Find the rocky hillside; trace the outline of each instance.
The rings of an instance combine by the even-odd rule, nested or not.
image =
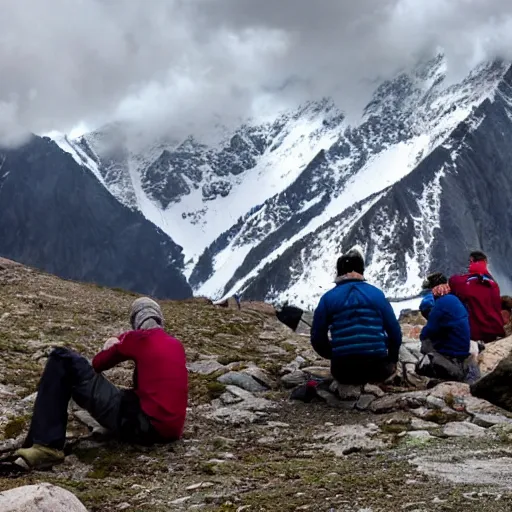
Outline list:
[[[333,386],[320,389],[314,404],[288,400],[291,387],[312,377],[329,375],[324,361],[318,360],[309,347],[307,337],[292,333],[275,319],[272,308],[260,303],[242,303],[242,310],[218,307],[200,299],[162,302],[168,330],[183,340],[187,353],[191,385],[188,418],[184,439],[172,445],[147,448],[120,445],[106,439],[90,418],[73,409],[68,432],[70,454],[64,464],[49,472],[0,477],[0,490],[47,481],[72,491],[91,512],[122,510],[152,512],[174,510],[236,511],[251,510],[374,512],[402,510],[504,512],[512,507],[512,429],[509,414],[469,395],[468,386],[449,384],[430,390],[408,387],[400,377],[382,389],[368,386],[364,390]],[[134,294],[67,281],[4,260],[0,262],[0,433],[0,452],[9,454],[20,442],[28,422],[38,380],[51,345],[67,345],[91,357],[109,336],[127,328],[127,313]],[[410,315],[403,327],[406,343],[402,358],[405,368],[414,362],[419,321]],[[126,363],[108,373],[118,385],[130,385],[132,368]]]
[[[67,278],[93,282],[108,286],[125,288],[168,298],[186,298],[193,294],[182,273],[183,257],[181,249],[164,233],[152,224],[140,213],[121,204],[99,183],[90,170],[79,165],[50,139],[34,136],[24,147],[0,151],[0,256],[4,256]]]
[[[384,288],[390,297],[406,297],[418,293],[423,276],[430,270],[460,271],[465,264],[467,251],[477,247],[490,253],[495,272],[508,278],[511,274],[512,248],[509,240],[499,235],[511,229],[507,208],[510,191],[509,153],[511,88],[512,72],[505,62],[492,62],[475,69],[459,83],[447,82],[445,60],[442,55],[379,85],[363,112],[349,120],[330,100],[313,101],[297,109],[252,120],[235,130],[212,127],[214,142],[197,140],[191,137],[179,142],[166,137],[142,146],[135,127],[113,125],[75,140],[59,139],[59,145],[92,170],[114,196],[158,225],[183,247],[186,264],[185,274],[196,293],[216,298],[239,291],[247,298],[300,301],[311,307],[331,282],[336,255],[357,241],[366,249],[369,279]]]

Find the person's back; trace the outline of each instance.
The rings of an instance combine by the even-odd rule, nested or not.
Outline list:
[[[423,329],[421,335],[422,340],[429,339],[434,349],[441,354],[452,357],[463,358],[469,357],[470,353],[470,329],[467,309],[456,296],[450,294],[436,298],[434,306],[431,310],[427,324]]]
[[[505,335],[503,318],[501,312],[501,299],[499,286],[488,272],[486,259],[479,259],[475,262],[472,258],[469,268],[469,273],[451,277],[449,281],[450,290],[462,301],[468,310],[471,334],[471,339],[475,341],[491,342]],[[481,258],[486,258],[482,253]]]
[[[188,396],[188,376],[184,348],[180,342],[169,335],[161,328],[129,331],[120,337],[120,342],[107,350],[99,353],[93,360],[93,366],[97,372],[101,372],[125,360],[133,360],[136,364],[134,389],[140,400],[141,409],[149,416],[155,429],[166,439],[181,438],[185,420]]]
[[[315,312],[311,334],[312,345],[319,355],[331,360],[331,371],[335,379],[340,382],[355,384],[369,382],[381,382],[391,375],[398,360],[398,355],[401,343],[401,330],[392,308],[381,290],[367,283],[363,278],[364,262],[361,257],[354,256],[351,251],[338,260],[338,276],[336,287],[323,295]],[[327,339],[329,330],[331,335],[331,340]]]

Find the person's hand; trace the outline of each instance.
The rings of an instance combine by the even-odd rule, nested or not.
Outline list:
[[[105,343],[103,347],[103,350],[107,350],[116,344],[120,342],[118,338],[114,337],[110,337]]]

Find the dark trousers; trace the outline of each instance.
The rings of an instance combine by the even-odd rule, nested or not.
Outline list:
[[[61,450],[64,448],[68,415],[68,405],[71,398],[77,405],[89,412],[98,423],[109,430],[122,440],[140,444],[151,444],[160,440],[147,415],[141,410],[138,398],[133,390],[121,390],[100,374],[96,373],[91,365],[85,358],[66,348],[56,348],[51,352],[41,378],[30,428],[23,447],[29,447],[38,444]]]
[[[360,385],[370,383],[384,383],[396,370],[396,364],[387,358],[376,358],[361,356],[349,356],[331,360],[331,373],[334,379],[341,384]]]

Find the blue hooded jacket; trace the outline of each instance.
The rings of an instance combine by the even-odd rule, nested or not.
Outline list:
[[[421,340],[429,339],[437,352],[452,357],[468,357],[470,354],[470,329],[468,312],[460,300],[455,295],[449,294],[435,299],[435,304],[429,315],[427,324],[423,329],[420,336]]]
[[[431,311],[435,304],[435,299],[433,293],[429,290],[424,296],[420,304],[419,309],[424,318],[428,319],[428,317]]]
[[[311,333],[311,343],[316,352],[322,357],[333,360],[348,356],[362,356],[376,358],[383,358],[388,357],[393,362],[397,362],[402,339],[401,329],[394,312],[382,291],[362,280],[356,279],[348,279],[341,282],[334,288],[323,295],[315,311]],[[329,329],[331,333],[331,342],[328,337]]]

